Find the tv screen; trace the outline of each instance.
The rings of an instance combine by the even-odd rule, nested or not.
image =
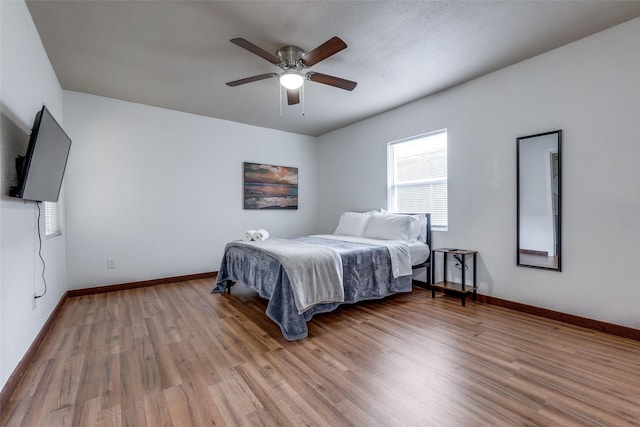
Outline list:
[[[35,201],[44,201],[57,202],[71,144],[71,140],[46,107],[43,107],[36,115],[30,138],[28,149],[25,158],[18,158],[18,186],[11,188],[10,196]]]

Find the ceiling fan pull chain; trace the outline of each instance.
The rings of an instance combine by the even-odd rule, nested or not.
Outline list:
[[[305,85],[303,84],[300,89],[301,96],[302,100],[302,116],[305,116]]]
[[[280,118],[283,118],[283,109],[282,105],[283,101],[283,94],[282,96],[283,89],[279,83],[277,83],[278,90],[279,104],[279,112]]]

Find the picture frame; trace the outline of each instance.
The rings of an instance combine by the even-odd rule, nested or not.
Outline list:
[[[243,198],[243,205],[244,209],[298,209],[298,167],[291,167],[247,162],[243,162],[244,189]]]

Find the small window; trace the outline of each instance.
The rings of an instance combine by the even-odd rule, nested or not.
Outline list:
[[[61,228],[59,218],[59,210],[58,203],[50,202],[44,202],[45,222],[45,234],[47,238],[54,237],[61,234]]]
[[[431,213],[432,228],[438,230],[447,230],[448,224],[447,147],[447,129],[389,143],[388,148],[388,209],[393,212],[412,213]]]

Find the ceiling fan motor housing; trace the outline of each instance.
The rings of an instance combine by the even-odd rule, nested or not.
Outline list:
[[[304,67],[300,60],[306,54],[301,48],[294,46],[286,46],[279,49],[276,54],[281,61],[280,67],[284,70],[288,70],[292,69],[299,70]]]

